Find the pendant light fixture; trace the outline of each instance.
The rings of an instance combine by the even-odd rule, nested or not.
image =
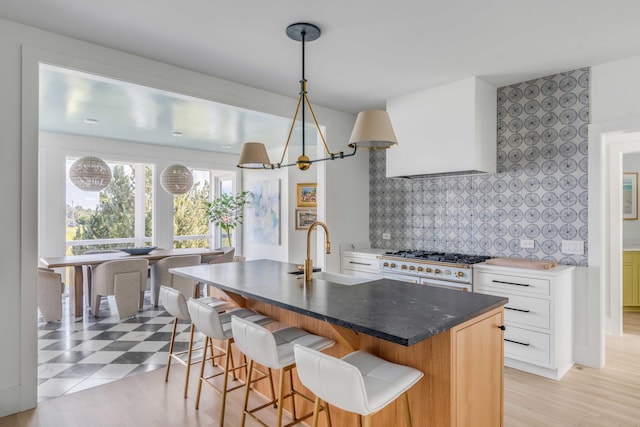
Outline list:
[[[314,162],[339,159],[355,155],[358,148],[384,149],[398,144],[386,111],[380,110],[368,110],[359,113],[348,146],[354,148],[352,152],[346,154],[342,152],[330,152],[325,137],[320,128],[307,94],[307,81],[305,77],[305,43],[319,39],[321,32],[318,26],[308,23],[295,23],[287,27],[286,33],[292,40],[301,42],[302,48],[302,74],[298,102],[281,158],[279,163],[271,163],[264,144],[257,142],[246,142],[243,146],[238,164],[238,168],[259,169],[272,169],[296,165],[301,170],[307,170]],[[322,142],[326,153],[326,157],[312,160],[307,156],[305,134],[306,110],[307,106]],[[299,112],[301,113],[302,129],[301,139],[302,143],[302,153],[294,163],[283,164],[294,127]]]
[[[89,155],[76,160],[69,169],[69,177],[72,183],[78,188],[83,191],[100,191],[107,187],[111,181],[112,177],[112,173],[108,165],[102,160],[96,157]],[[92,154],[93,134],[93,127],[98,121],[94,119],[87,118],[84,122],[90,125],[90,154]]]
[[[176,143],[176,163],[165,168],[162,172],[160,178],[161,185],[166,192],[175,195],[186,194],[193,186],[193,176],[191,171],[186,167],[178,163],[178,150],[177,139],[183,134],[180,132],[174,132],[171,134],[175,137]]]

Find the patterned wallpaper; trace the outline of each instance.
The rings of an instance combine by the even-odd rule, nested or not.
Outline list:
[[[496,256],[551,260],[570,265],[587,265],[587,204],[587,126],[589,122],[589,68],[584,68],[497,89],[497,174],[489,174],[430,178],[415,180],[385,177],[386,151],[370,151],[370,240],[373,247],[393,249],[420,249]],[[566,255],[561,252],[561,240],[584,240],[585,255]],[[522,249],[520,239],[534,240],[534,248]],[[391,240],[381,239],[384,232],[390,233]]]

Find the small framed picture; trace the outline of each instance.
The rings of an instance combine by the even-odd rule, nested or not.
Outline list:
[[[631,173],[625,172],[623,175],[622,189],[623,211],[623,220],[638,220],[638,192],[637,188],[638,182],[638,173]]]
[[[308,229],[311,224],[317,220],[317,213],[316,209],[295,209],[295,225],[296,230],[301,230]]]
[[[298,183],[297,186],[297,207],[317,207],[317,198],[316,200],[317,193],[317,183]]]

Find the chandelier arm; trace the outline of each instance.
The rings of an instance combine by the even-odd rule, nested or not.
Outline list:
[[[354,146],[352,152],[346,154],[343,152],[330,153],[330,156],[323,158],[315,159],[304,162],[310,164],[318,162],[331,160],[340,159],[348,157],[351,157],[355,155],[357,151],[357,146]],[[284,167],[297,166],[298,162],[286,164],[276,164],[275,167],[280,168]]]
[[[297,118],[301,103],[302,103],[302,95],[301,95],[298,100],[297,106],[295,112],[290,128],[288,135],[279,164],[281,164],[284,160],[288,147],[294,127],[296,118]],[[304,122],[303,124],[303,135],[304,133]],[[304,144],[303,146],[303,154],[304,152]]]
[[[310,111],[316,127],[323,143],[326,153],[330,155],[332,154],[329,149],[325,138],[321,130],[315,114],[309,99],[306,93],[303,95],[308,106]]]

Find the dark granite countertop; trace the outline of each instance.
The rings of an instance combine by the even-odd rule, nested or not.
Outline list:
[[[171,272],[203,282],[248,298],[264,302],[398,344],[409,346],[445,331],[452,327],[507,303],[507,298],[456,291],[386,279],[375,280],[355,285],[346,285],[318,279],[306,284],[301,277],[288,273],[297,270],[296,264],[267,260],[252,261],[174,268]]]

